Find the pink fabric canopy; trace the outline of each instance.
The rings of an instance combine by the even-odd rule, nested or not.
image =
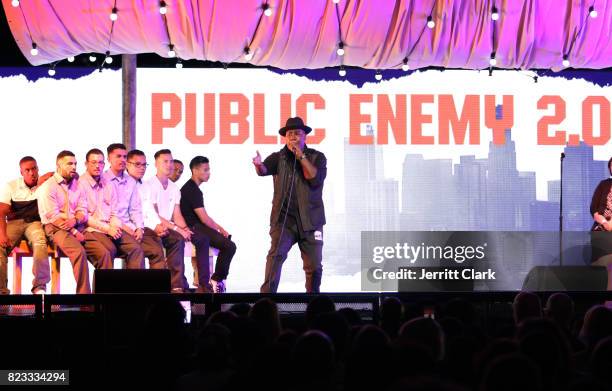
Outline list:
[[[269,0],[271,16],[262,16],[264,0],[167,0],[167,27],[156,0],[21,0],[19,7],[14,7],[11,0],[1,0],[15,41],[32,65],[49,63],[80,54],[93,52],[117,54],[154,52],[168,58],[168,46],[171,42],[178,58],[226,62],[248,62],[256,65],[277,67],[282,69],[315,68],[343,65],[377,69],[400,68],[405,57],[411,68],[434,66],[475,69],[487,68],[493,51],[499,68],[523,68],[561,69],[564,53],[574,68],[604,68],[612,66],[612,1],[604,0],[367,0],[340,0],[337,5],[331,0]],[[118,17],[111,36],[111,12],[115,3]],[[249,46],[254,58],[247,61],[243,55],[244,46]],[[339,41],[344,41],[345,56],[339,56],[337,50]],[[493,22],[491,15],[493,7],[499,9],[499,19]],[[435,25],[432,29],[425,27],[430,14]],[[597,18],[588,17],[591,5],[597,12]],[[33,40],[39,52],[35,57],[31,53]]]

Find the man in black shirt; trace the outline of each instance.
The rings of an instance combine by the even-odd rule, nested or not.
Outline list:
[[[278,133],[285,137],[286,145],[283,149],[270,155],[262,162],[259,151],[252,161],[259,176],[274,175],[274,192],[270,223],[271,247],[267,256],[265,279],[260,289],[261,293],[276,292],[279,284],[282,266],[291,247],[297,242],[300,249],[306,277],[305,290],[310,293],[318,293],[320,289],[322,270],[323,225],[326,223],[322,195],[323,186],[326,175],[326,158],[324,154],[305,145],[305,136],[313,130],[304,124],[302,118],[297,117],[288,119],[285,126]]]
[[[228,232],[215,221],[206,211],[203,200],[203,194],[199,187],[203,182],[207,182],[210,177],[210,167],[209,160],[202,156],[196,156],[191,161],[189,166],[192,173],[191,178],[182,186],[180,205],[181,212],[189,228],[193,233],[191,240],[196,248],[198,283],[198,290],[202,292],[211,291],[217,293],[225,292],[225,285],[224,281],[227,277],[231,261],[236,251],[236,244],[231,241]],[[210,245],[219,250],[214,272],[211,277],[209,270],[209,249]]]

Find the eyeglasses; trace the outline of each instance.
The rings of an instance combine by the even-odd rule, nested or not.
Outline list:
[[[142,163],[128,162],[128,164],[130,164],[136,167],[137,168],[145,168],[150,164],[146,163]]]

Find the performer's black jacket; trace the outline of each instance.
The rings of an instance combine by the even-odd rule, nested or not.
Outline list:
[[[307,158],[317,169],[317,174],[315,178],[309,180],[305,179],[299,160],[295,160],[295,156],[286,146],[279,151],[268,156],[263,163],[266,167],[267,171],[266,175],[274,175],[274,191],[270,221],[272,228],[280,223],[282,203],[287,196],[290,188],[291,172],[292,167],[296,166],[295,174],[297,178],[293,191],[297,196],[300,222],[304,231],[309,231],[320,229],[325,223],[325,215],[322,197],[323,186],[327,171],[325,154],[306,146],[303,151]]]

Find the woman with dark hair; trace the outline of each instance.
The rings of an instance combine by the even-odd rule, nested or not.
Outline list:
[[[601,181],[594,192],[590,208],[594,221],[591,234],[592,256],[593,265],[604,266],[608,266],[608,290],[612,289],[612,157],[608,162],[608,167],[611,177]]]

